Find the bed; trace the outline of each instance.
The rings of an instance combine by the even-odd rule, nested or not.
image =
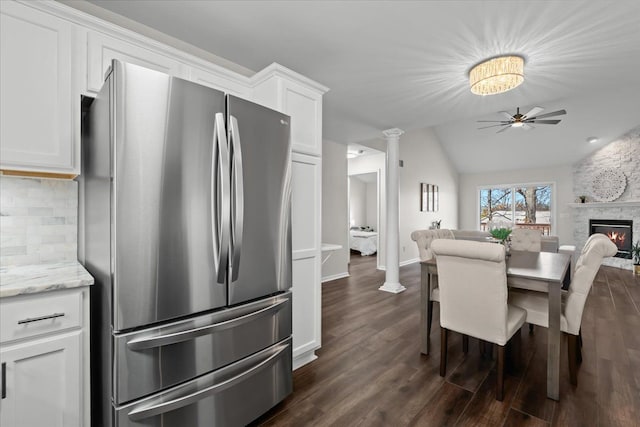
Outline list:
[[[377,244],[378,234],[377,232],[356,230],[350,230],[350,249],[355,250],[360,252],[362,256],[374,255],[377,251]]]

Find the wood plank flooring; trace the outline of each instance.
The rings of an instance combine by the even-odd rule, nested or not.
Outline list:
[[[295,371],[293,395],[252,424],[267,426],[617,426],[640,426],[640,279],[628,271],[607,267],[600,269],[588,300],[582,322],[583,344],[583,361],[578,370],[578,387],[572,386],[569,381],[566,344],[563,340],[561,361],[560,402],[546,399],[546,329],[537,327],[531,336],[526,325],[522,329],[522,357],[519,368],[505,375],[505,395],[503,403],[495,400],[495,360],[480,357],[477,341],[471,338],[468,355],[463,355],[460,335],[450,332],[447,378],[439,377],[439,314],[436,308],[431,336],[432,355],[421,355],[419,349],[419,264],[413,264],[400,268],[400,281],[408,290],[396,295],[379,291],[378,287],[384,282],[384,272],[375,270],[375,257],[351,256],[350,277],[325,283],[322,288],[322,344],[317,360]]]

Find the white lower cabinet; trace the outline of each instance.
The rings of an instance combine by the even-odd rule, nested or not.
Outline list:
[[[63,335],[30,341],[1,350],[1,359],[3,367],[3,397],[1,401],[0,424],[7,427],[32,427],[40,426],[61,427],[82,426],[82,409],[80,405],[81,375],[80,365],[81,331],[77,330]]]
[[[89,425],[88,330],[87,312],[88,304],[88,289],[73,289],[10,297],[0,299],[1,340],[0,347],[1,376],[0,423],[3,427],[37,427],[44,426],[77,427]]]

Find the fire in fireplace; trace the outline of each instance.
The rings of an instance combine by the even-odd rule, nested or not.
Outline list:
[[[618,251],[615,257],[631,259],[631,248],[633,240],[632,230],[633,230],[633,220],[615,220],[589,219],[590,230],[590,234],[599,233],[607,235],[611,240],[618,247]]]

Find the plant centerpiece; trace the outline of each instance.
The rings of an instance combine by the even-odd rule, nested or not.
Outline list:
[[[507,228],[495,228],[491,230],[490,231],[491,235],[496,239],[502,241],[500,242],[504,244],[507,239],[511,233],[512,230]]]
[[[512,223],[504,221],[490,221],[489,226],[489,231],[491,235],[494,239],[499,240],[501,244],[505,245],[507,252],[509,252],[508,239],[512,231],[513,226]]]
[[[634,274],[639,275],[640,275],[640,241],[636,241],[632,246],[631,249],[631,253],[633,258],[634,268]]]

